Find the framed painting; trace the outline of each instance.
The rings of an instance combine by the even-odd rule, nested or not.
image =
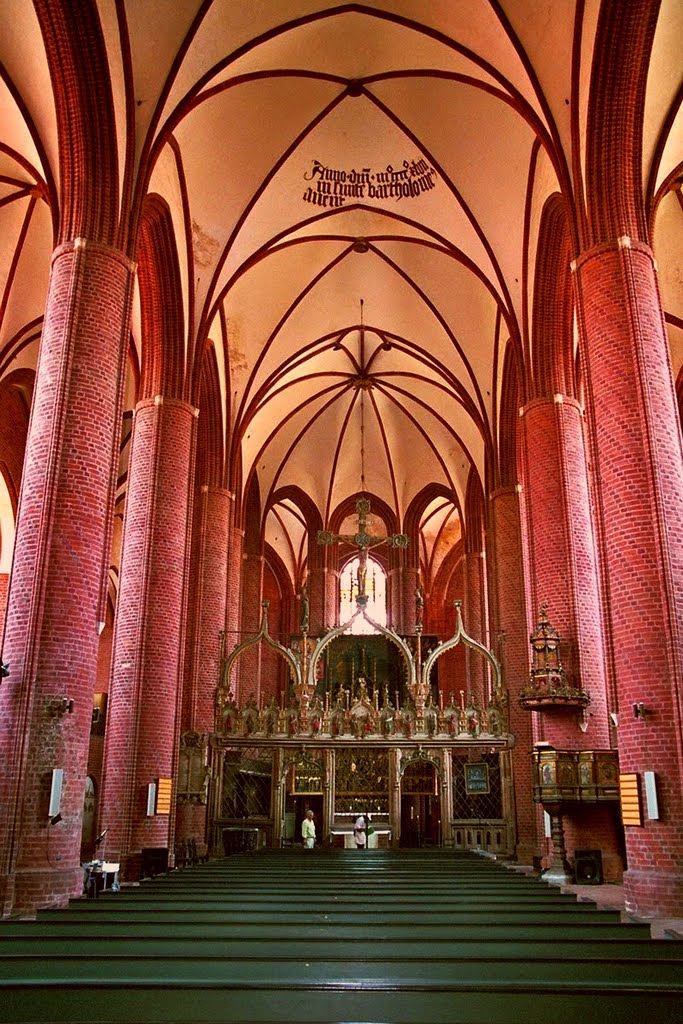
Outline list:
[[[473,762],[464,765],[465,781],[465,788],[468,795],[486,794],[490,792],[489,779],[489,768],[488,764],[481,762]]]

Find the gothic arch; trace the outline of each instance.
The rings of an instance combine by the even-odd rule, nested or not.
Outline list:
[[[221,407],[220,385],[215,348],[211,344],[206,347],[200,375],[198,406],[200,411],[198,422],[196,476],[198,484],[219,487],[223,484],[224,474],[224,450]]]
[[[521,404],[520,385],[517,364],[511,345],[506,348],[503,371],[499,425],[498,464],[498,484],[502,486],[513,486],[517,481],[517,472],[516,457],[518,412]]]
[[[648,243],[649,239],[642,185],[642,138],[646,89],[660,0],[630,0],[626,4],[601,3],[589,95],[586,165],[586,193],[588,197],[588,236],[584,249],[603,242],[611,242],[624,235]]]
[[[557,393],[575,397],[575,387],[573,353],[573,296],[570,269],[570,239],[564,204],[560,195],[554,195],[546,202],[542,214],[538,242],[538,256],[533,298],[531,379],[528,390],[531,396],[548,398]]]
[[[113,246],[117,244],[119,199],[118,161],[115,118],[106,48],[96,5],[72,0],[36,0],[35,7],[44,41],[46,56],[52,81],[59,136],[60,191],[59,242],[82,237]]]
[[[171,215],[166,202],[157,196],[149,196],[146,202],[139,234],[138,263],[142,330],[141,399],[163,394],[167,398],[184,398],[184,355],[182,293],[179,265]]]
[[[10,499],[15,517],[17,512],[29,422],[35,375],[32,370],[22,369],[10,373],[0,381],[0,406],[2,413],[0,420],[0,473],[3,477]]]

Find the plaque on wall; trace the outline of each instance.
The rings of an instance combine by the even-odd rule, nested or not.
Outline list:
[[[465,787],[467,794],[484,794],[489,793],[490,789],[489,782],[489,768],[487,764],[483,762],[473,762],[464,765],[465,781]]]

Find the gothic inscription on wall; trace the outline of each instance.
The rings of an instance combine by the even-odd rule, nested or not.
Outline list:
[[[337,208],[345,205],[346,201],[383,200],[392,200],[399,202],[405,199],[413,199],[434,188],[438,177],[437,172],[422,158],[415,160],[404,160],[398,168],[389,163],[381,170],[375,170],[369,167],[355,168],[343,168],[327,166],[317,160],[313,160],[311,169],[304,174],[304,180],[309,183],[303,194],[304,201],[323,208]]]

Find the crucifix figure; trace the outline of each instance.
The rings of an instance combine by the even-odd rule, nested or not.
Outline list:
[[[408,537],[404,534],[396,534],[385,536],[375,536],[368,532],[368,517],[370,510],[370,501],[366,498],[358,498],[356,504],[358,523],[357,533],[353,535],[337,535],[327,531],[317,531],[317,543],[323,545],[329,545],[338,541],[342,541],[355,545],[359,551],[358,586],[357,605],[364,608],[367,603],[367,596],[365,586],[366,580],[368,551],[386,543],[389,547],[404,548],[408,547]]]

